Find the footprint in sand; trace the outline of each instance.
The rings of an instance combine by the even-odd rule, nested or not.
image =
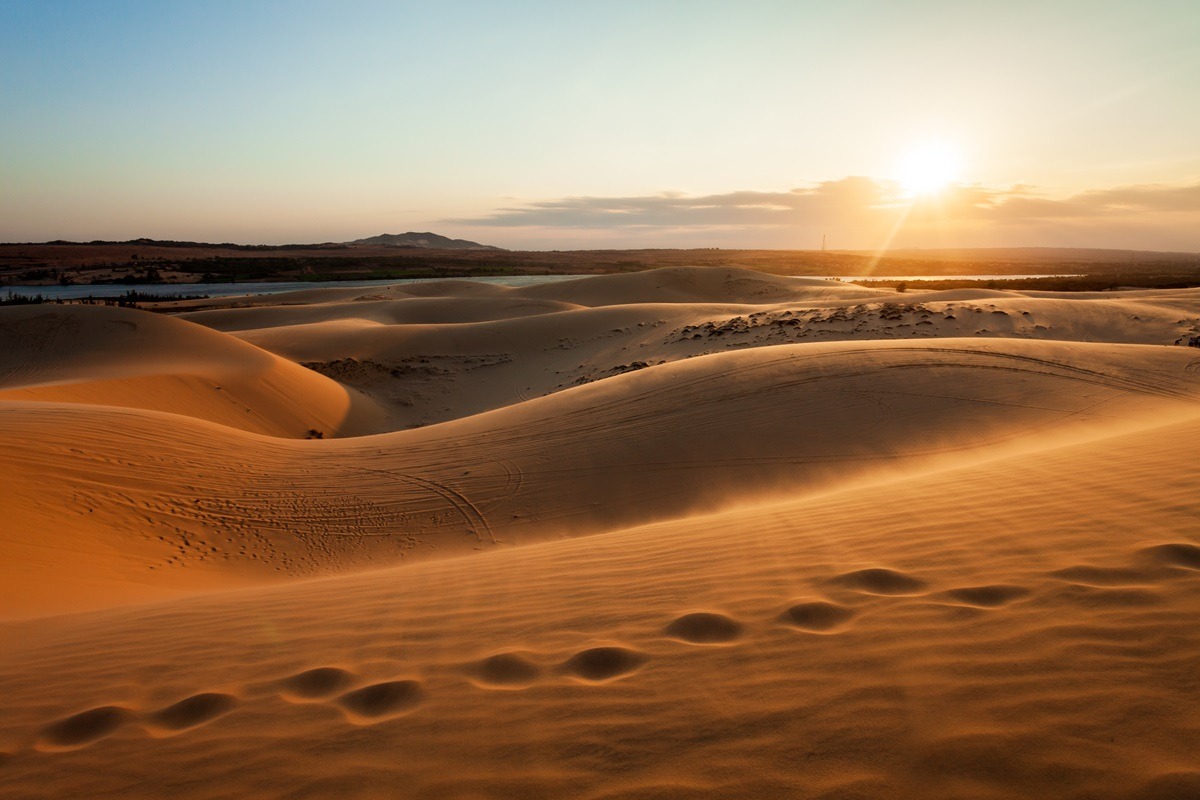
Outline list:
[[[1046,573],[1052,577],[1068,583],[1056,589],[1055,594],[1069,600],[1089,606],[1111,607],[1156,605],[1163,602],[1163,597],[1149,585],[1165,579],[1181,578],[1200,570],[1200,547],[1189,543],[1174,542],[1146,547],[1135,552],[1134,559],[1140,566],[1117,566],[1076,565]]]
[[[1142,560],[1156,565],[1191,570],[1200,570],[1200,547],[1186,543],[1169,543],[1145,548],[1139,551],[1138,554]]]
[[[147,717],[151,727],[163,732],[176,733],[186,731],[204,724],[228,713],[238,704],[237,698],[229,694],[217,693],[202,693],[186,698]]]
[[[286,699],[301,701],[313,701],[328,698],[346,689],[353,681],[353,674],[343,669],[332,667],[322,667],[308,670],[284,679],[279,684]]]
[[[1146,782],[1133,793],[1127,796],[1129,800],[1173,800],[1200,797],[1200,772],[1194,771],[1182,771],[1161,774]]]
[[[981,586],[957,588],[943,592],[942,596],[957,603],[982,608],[995,608],[1007,605],[1031,594],[1030,590],[1022,586],[997,584]]]
[[[648,659],[645,655],[629,649],[615,646],[603,646],[587,649],[574,655],[560,666],[561,671],[588,682],[597,683],[612,681],[630,675],[642,667]]]
[[[807,631],[824,633],[838,630],[856,615],[853,610],[837,604],[821,601],[813,601],[796,604],[786,609],[778,615],[777,619],[787,625]]]
[[[862,593],[880,595],[919,595],[929,586],[926,582],[908,574],[885,568],[869,568],[845,573],[830,579],[831,583]]]
[[[1155,606],[1163,603],[1164,599],[1156,589],[1141,587],[1103,586],[1081,583],[1066,583],[1047,592],[1047,599],[1068,601],[1081,606],[1095,608],[1121,608]]]
[[[495,654],[469,666],[468,671],[474,678],[476,684],[486,688],[518,689],[528,687],[542,675],[542,668],[521,654],[514,652],[504,652]]]
[[[1098,587],[1104,587],[1140,585],[1153,580],[1153,575],[1145,569],[1134,569],[1119,567],[1106,567],[1087,565],[1077,565],[1046,573],[1052,577],[1081,584]]]
[[[733,641],[741,637],[744,631],[744,626],[736,620],[723,614],[711,612],[694,612],[679,617],[666,626],[664,632],[670,637],[694,644],[721,644]]]
[[[396,680],[369,685],[346,693],[337,698],[336,703],[341,706],[351,720],[357,722],[374,721],[407,713],[420,704],[424,698],[424,692],[420,683],[414,680]]]
[[[49,725],[42,731],[38,741],[40,747],[53,750],[67,750],[82,747],[108,736],[133,717],[133,713],[128,709],[116,706],[101,706],[71,716]]]

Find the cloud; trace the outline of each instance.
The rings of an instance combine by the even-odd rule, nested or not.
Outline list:
[[[1180,186],[1152,185],[1131,186],[1085,192],[1068,200],[1083,207],[1108,212],[1149,211],[1172,212],[1200,212],[1200,184]]]
[[[781,226],[794,224],[801,218],[813,218],[860,208],[869,208],[886,200],[886,184],[859,176],[783,192],[739,191],[716,195],[692,196],[674,193],[645,196],[610,197],[572,197],[531,203],[524,206],[503,208],[483,217],[449,220],[445,222],[476,226],[513,227],[537,226],[585,228],[642,227]]]
[[[474,227],[601,229],[646,229],[781,228],[860,225],[870,229],[902,218],[913,225],[960,223],[1037,223],[1061,220],[1099,220],[1179,213],[1200,213],[1200,185],[1142,185],[1089,190],[1059,200],[1043,196],[1030,186],[993,188],[970,184],[953,185],[939,194],[914,200],[905,197],[897,183],[854,176],[785,191],[771,192],[745,190],[697,197],[678,193],[619,197],[570,197],[502,208],[481,217],[447,220],[443,222]]]

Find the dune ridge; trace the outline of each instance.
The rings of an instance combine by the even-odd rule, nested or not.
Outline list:
[[[522,404],[427,428],[331,441],[295,441],[220,430],[213,423],[140,411],[44,403],[10,404],[0,423],[7,446],[0,463],[8,474],[20,475],[20,465],[39,464],[32,484],[13,483],[11,548],[30,549],[29,532],[59,525],[59,553],[47,570],[60,571],[74,547],[83,563],[94,565],[99,547],[116,553],[106,565],[144,587],[163,581],[176,588],[212,571],[227,579],[311,574],[611,530],[792,492],[814,492],[849,481],[949,463],[1062,438],[1096,435],[1199,411],[1195,354],[1184,349],[944,340],[935,343],[813,344],[729,352],[633,372]],[[31,601],[43,576],[31,570],[9,590],[12,603]],[[53,486],[38,485],[45,473],[58,476]],[[465,445],[472,451],[470,465],[460,459]]]
[[[232,298],[221,302],[242,307],[182,313],[183,318],[221,330],[366,392],[389,410],[391,428],[415,427],[463,417],[648,366],[737,349],[812,342],[979,337],[1165,345],[1183,344],[1200,333],[1196,290],[1056,294],[978,289],[904,294],[824,280],[785,278],[732,269],[666,269],[517,288],[457,281],[402,285],[364,294],[354,289],[311,290],[295,297]]]
[[[1192,461],[1200,430],[1200,350],[1176,345],[1200,324],[1200,292],[1125,292],[1086,296],[972,290],[918,295],[724,269],[669,269],[512,289],[457,281],[228,300],[174,316],[89,307],[0,309],[0,475],[4,474],[0,599],[0,779],[17,796],[646,798],[1181,798],[1200,793],[1196,610],[1200,595],[1200,490]]]
[[[31,306],[6,309],[0,320],[0,333],[6,345],[0,356],[0,401],[64,402],[139,408],[183,414],[241,430],[297,438],[316,430],[329,435],[353,435],[377,429],[385,413],[371,398],[244,342],[177,319],[105,306]]]

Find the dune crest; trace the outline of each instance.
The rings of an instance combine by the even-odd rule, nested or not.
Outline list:
[[[0,502],[0,643],[0,778],[15,797],[176,796],[623,798],[767,797],[1108,798],[1190,797],[1200,786],[1196,755],[1200,492],[1193,444],[1200,439],[1200,350],[1174,343],[1200,329],[1200,292],[1127,292],[1090,296],[980,291],[909,294],[727,269],[669,269],[516,288],[452,281],[163,307],[162,313],[75,306],[0,308]]]
[[[7,346],[0,355],[0,401],[62,402],[136,408],[180,414],[251,432],[298,439],[318,431],[322,436],[354,435],[380,429],[385,412],[371,399],[289,361],[230,337],[169,317],[113,307],[67,305],[6,308],[0,318],[0,334]]]

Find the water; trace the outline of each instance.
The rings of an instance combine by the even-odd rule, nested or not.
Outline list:
[[[423,279],[394,279],[339,281],[287,281],[248,283],[136,284],[131,285],[13,286],[0,288],[0,298],[10,293],[30,298],[39,294],[49,300],[69,300],[87,297],[104,298],[120,297],[130,291],[153,295],[174,297],[204,295],[212,298],[248,295],[267,295],[302,290],[326,288],[360,288],[448,280],[444,278]],[[1039,275],[971,275],[841,276],[842,281],[869,281],[1006,280],[1051,277],[1078,277],[1070,274]],[[526,286],[568,280],[587,276],[569,275],[529,275],[494,277],[477,277],[457,279],[508,286]],[[795,276],[797,277],[829,279],[829,276]]]

